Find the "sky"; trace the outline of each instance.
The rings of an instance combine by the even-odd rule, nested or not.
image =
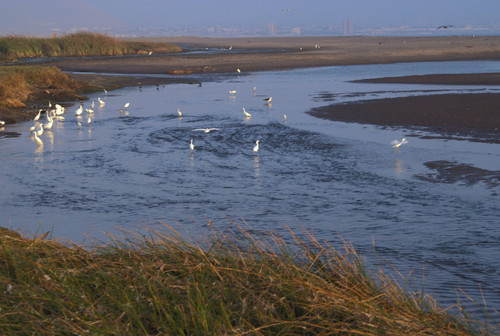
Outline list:
[[[495,27],[500,26],[500,0],[494,0],[255,0],[71,0],[0,0],[0,35],[42,35],[57,32],[63,33],[72,30],[107,30],[115,33],[153,28],[196,29],[214,26],[250,29],[266,27],[271,21],[278,27],[301,27],[324,26],[342,27],[344,20],[350,20],[356,28],[367,27],[407,26],[414,27],[436,27],[441,25]]]

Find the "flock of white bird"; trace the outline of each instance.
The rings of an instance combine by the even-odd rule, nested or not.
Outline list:
[[[50,130],[56,121],[62,121],[66,112],[66,108],[56,103],[53,108],[51,103],[49,100],[49,109],[40,109],[38,113],[33,119],[34,124],[30,129],[30,134],[39,147],[43,147],[43,142],[41,137],[45,130]],[[89,128],[93,120],[94,113],[95,101],[92,101],[90,107],[85,109],[86,115],[86,123]],[[78,126],[82,127],[83,113],[84,111],[83,104],[80,104],[75,113],[77,120]],[[400,140],[393,140],[391,143],[392,147],[398,149],[403,145],[408,143],[408,139],[404,138]],[[219,128],[197,128],[192,131],[201,131],[205,133],[209,133],[213,131],[219,130]],[[97,100],[100,108],[104,107],[106,103],[99,96]],[[246,119],[253,117],[244,107],[242,109]],[[260,140],[256,140],[253,151],[258,153]],[[193,138],[191,140],[189,146],[190,150],[193,151],[195,147]],[[272,101],[272,97],[268,97],[263,100],[268,104]],[[177,110],[177,114],[180,119],[183,115],[179,107]],[[44,112],[45,114],[46,122],[44,123],[40,120]],[[126,109],[130,106],[129,101],[122,107]],[[283,113],[283,121],[286,123],[287,115]],[[228,92],[233,95],[237,93],[235,89]],[[0,120],[0,127],[6,125],[4,121]],[[254,86],[253,91],[255,92],[256,88]],[[106,90],[103,91],[107,94]]]
[[[38,113],[33,120],[34,124],[29,128],[30,135],[39,147],[43,147],[44,143],[41,137],[44,133],[44,130],[50,130],[56,121],[64,121],[66,117],[62,116],[66,113],[66,108],[58,104],[53,105],[49,100],[48,109],[39,109]],[[89,128],[94,118],[94,113],[95,101],[92,101],[89,108],[84,108],[84,106],[81,102],[79,106],[75,111],[78,125],[80,128],[85,122]],[[105,107],[105,103],[99,96],[97,100],[100,108]],[[45,114],[45,123],[42,119],[43,114]],[[83,116],[84,111],[86,111],[85,120]],[[130,106],[128,102],[125,106],[126,107]],[[105,89],[104,93],[108,93]]]

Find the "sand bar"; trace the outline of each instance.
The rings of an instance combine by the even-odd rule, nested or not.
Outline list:
[[[130,74],[209,73],[235,72],[237,68],[243,71],[255,71],[338,65],[375,64],[402,62],[459,60],[490,59],[500,59],[500,36],[453,36],[451,37],[292,37],[258,38],[202,38],[190,37],[140,38],[135,40],[159,41],[175,43],[183,47],[196,48],[202,51],[208,48],[213,52],[187,53],[133,57],[106,58],[92,59],[85,58],[50,62],[65,71],[104,72]]]

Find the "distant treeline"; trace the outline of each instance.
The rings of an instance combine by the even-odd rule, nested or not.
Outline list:
[[[40,38],[20,36],[14,36],[0,37],[0,58],[6,59],[13,58],[56,57],[101,56],[116,56],[134,54],[161,53],[178,52],[182,50],[178,46],[168,43],[153,43],[129,42],[119,41],[109,36],[101,34],[86,32],[80,32],[59,37],[47,38]]]

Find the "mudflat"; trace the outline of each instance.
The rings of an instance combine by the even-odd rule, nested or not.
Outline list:
[[[235,72],[238,68],[241,72],[338,65],[370,64],[402,62],[493,59],[500,59],[500,36],[492,36],[380,37],[360,37],[301,37],[209,38],[187,37],[146,37],[126,40],[131,40],[174,43],[185,48],[197,48],[200,52],[192,53],[178,53],[137,57],[119,57],[92,59],[73,59],[49,63],[67,71],[94,72],[108,72],[128,74],[174,74]]]

